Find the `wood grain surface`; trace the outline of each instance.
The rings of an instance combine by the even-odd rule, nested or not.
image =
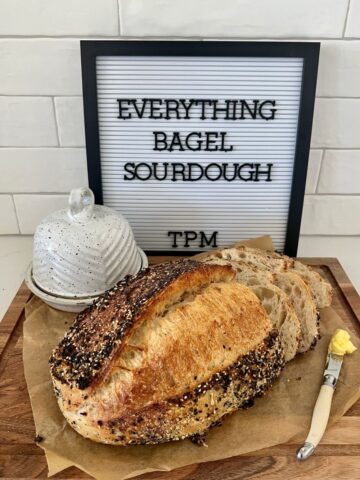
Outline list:
[[[302,464],[296,461],[295,454],[298,444],[285,444],[241,456],[219,461],[187,466],[170,472],[154,472],[136,478],[140,480],[200,480],[277,479],[329,479],[350,480],[360,479],[360,400],[347,413],[339,422],[328,429],[314,456]],[[0,478],[47,478],[46,460],[43,452],[34,442],[35,432],[31,409],[23,372],[22,357],[22,325],[24,318],[24,307],[31,294],[23,284],[0,325]],[[306,258],[304,262],[312,265],[331,282],[335,290],[333,306],[346,322],[350,330],[360,336],[360,298],[337,260],[325,258]],[[69,468],[52,478],[90,478],[86,474],[75,468]],[[153,257],[150,262],[157,263],[175,257]]]

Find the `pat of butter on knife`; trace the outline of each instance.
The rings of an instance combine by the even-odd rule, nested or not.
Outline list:
[[[334,354],[342,356],[353,353],[356,349],[356,348],[351,341],[349,333],[346,331],[341,329],[337,329],[333,335],[329,344],[328,352]]]
[[[353,353],[356,349],[350,339],[350,335],[347,331],[340,329],[336,329],[329,343],[327,361],[322,384],[313,412],[310,430],[303,446],[297,452],[297,460],[305,460],[312,454],[319,443],[325,431],[328,421],[330,413],[333,394],[339,377],[344,355]]]

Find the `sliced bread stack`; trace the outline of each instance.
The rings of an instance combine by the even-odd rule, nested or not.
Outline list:
[[[243,262],[234,262],[217,258],[209,258],[206,263],[214,263],[224,265],[230,265],[236,272],[236,280],[250,288],[260,300],[268,315],[273,325],[279,332],[281,341],[285,354],[285,361],[287,362],[294,358],[299,350],[301,338],[301,328],[299,320],[294,307],[288,295],[280,288],[273,283],[272,274],[266,271],[262,271]]]
[[[235,261],[240,260],[258,267],[263,270],[274,272],[282,272],[291,271],[298,274],[308,285],[314,297],[315,302],[318,309],[326,307],[331,304],[332,296],[332,287],[316,272],[308,266],[287,256],[278,253],[244,246],[241,245],[236,247],[222,250],[217,252],[221,255],[221,258],[227,259]]]
[[[230,264],[237,273],[236,280],[251,288],[261,301],[274,326],[279,331],[285,352],[286,361],[290,361],[297,353],[304,352],[315,346],[319,335],[319,315],[317,309],[330,305],[332,294],[332,288],[319,274],[300,262],[274,252],[270,252],[243,246],[238,246],[200,255],[197,260],[214,263]]]

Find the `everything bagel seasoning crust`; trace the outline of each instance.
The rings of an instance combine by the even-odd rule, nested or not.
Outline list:
[[[119,283],[79,316],[50,358],[51,371],[55,392],[61,410],[71,426],[82,435],[98,442],[118,445],[159,443],[191,437],[198,440],[213,426],[219,424],[224,416],[252,404],[254,398],[263,394],[280,373],[284,365],[284,355],[277,332],[273,330],[265,311],[255,295],[246,287],[234,281],[234,273],[231,267],[182,260],[151,267]]]

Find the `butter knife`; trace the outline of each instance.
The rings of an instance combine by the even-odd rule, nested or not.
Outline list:
[[[314,451],[324,434],[328,421],[334,392],[339,376],[343,360],[343,356],[329,353],[327,357],[327,361],[323,382],[314,409],[309,433],[302,447],[298,450],[296,455],[298,460],[306,460]]]

